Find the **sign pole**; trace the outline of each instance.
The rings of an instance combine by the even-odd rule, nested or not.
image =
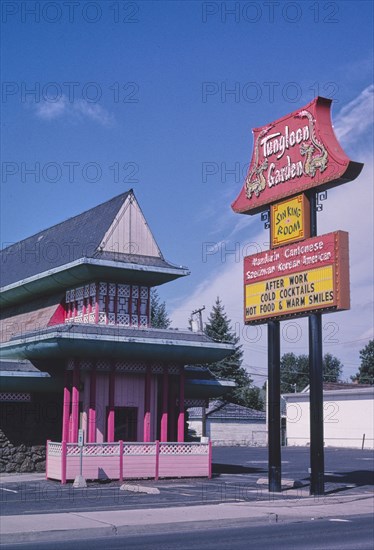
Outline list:
[[[269,491],[281,491],[280,382],[280,343],[279,322],[285,317],[309,316],[310,438],[311,494],[324,495],[323,381],[322,360],[322,312],[350,310],[348,232],[340,231],[318,236],[316,211],[322,209],[317,200],[331,188],[354,180],[361,172],[363,164],[352,161],[344,152],[336,138],[331,121],[331,99],[316,97],[310,103],[267,125],[253,129],[254,143],[252,157],[243,186],[232,207],[235,212],[249,215],[260,213],[266,229],[270,227],[270,249],[244,257],[244,321],[246,325],[268,323],[268,386]]]
[[[281,492],[281,449],[280,426],[280,325],[279,321],[268,321],[268,453],[269,471],[268,475],[269,485],[269,492]]]
[[[313,313],[309,315],[309,366],[310,388],[309,396],[310,400],[310,463],[311,467],[310,490],[310,495],[324,495],[324,437],[323,414],[323,369],[322,364],[323,360],[322,341],[322,315],[319,313]],[[317,236],[317,193],[312,192],[310,198],[310,206],[311,236]]]

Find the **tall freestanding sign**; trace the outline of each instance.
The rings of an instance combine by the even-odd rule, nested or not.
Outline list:
[[[242,190],[231,206],[235,212],[250,215],[265,211],[270,227],[270,250],[244,258],[244,320],[246,324],[268,323],[269,491],[281,492],[280,391],[280,320],[303,316],[309,316],[310,421],[311,494],[324,494],[323,410],[322,369],[322,313],[350,309],[348,234],[341,230],[318,237],[316,218],[319,193],[355,179],[364,165],[350,160],[339,145],[332,128],[330,109],[333,100],[317,97],[306,106],[266,126],[254,129],[254,148],[250,165]]]

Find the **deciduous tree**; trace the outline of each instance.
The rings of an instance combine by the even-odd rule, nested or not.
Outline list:
[[[280,365],[281,373],[281,393],[289,393],[301,391],[303,389],[309,384],[309,357],[306,355],[301,355],[297,356],[293,353],[287,353],[282,356]],[[323,358],[322,368],[323,370],[323,382],[339,382],[342,373],[343,365],[339,359],[329,353],[326,353]]]
[[[360,350],[360,356],[361,364],[358,371],[355,376],[351,377],[353,381],[357,381],[359,383],[371,384],[372,386],[374,383],[374,341],[372,338],[364,348]]]

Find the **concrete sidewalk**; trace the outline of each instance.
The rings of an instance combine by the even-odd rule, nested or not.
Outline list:
[[[32,472],[34,473],[12,473],[8,474],[4,473],[0,474],[0,484],[11,483],[18,483],[32,481],[37,481],[46,480],[46,473],[38,473]]]
[[[112,536],[118,534],[136,534],[151,530],[157,532],[191,530],[224,527],[245,522],[253,524],[306,521],[313,519],[326,518],[337,519],[357,515],[374,514],[374,502],[373,495],[367,492],[337,492],[319,496],[309,496],[309,487],[284,490],[284,497],[269,493],[263,488],[258,494],[259,488],[254,486],[245,486],[245,490],[235,502],[200,503],[165,507],[157,503],[153,505],[146,503],[144,507],[135,509],[119,509],[99,511],[67,511],[55,513],[43,513],[15,515],[5,515],[1,518],[0,531],[2,544],[35,541],[77,540],[98,537]],[[4,474],[0,476],[0,482],[4,485],[15,483],[45,481],[45,473],[32,474]],[[151,485],[171,487],[174,485],[161,481]],[[188,484],[188,480],[183,480],[184,485]]]
[[[323,518],[342,518],[346,516],[372,514],[374,510],[374,500],[372,495],[350,495],[332,499],[328,497],[307,497],[284,500],[229,503],[162,508],[125,510],[81,512],[4,516],[1,520],[1,544],[16,542],[77,539],[110,536],[129,533],[160,526],[164,529],[188,528],[188,524],[195,529],[207,522],[213,527],[223,526],[229,522],[246,520],[255,523],[291,522]]]

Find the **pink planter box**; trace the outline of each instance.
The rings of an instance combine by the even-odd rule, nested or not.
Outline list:
[[[76,443],[55,442],[47,441],[47,465],[46,478],[58,480],[65,484],[67,480],[73,480],[80,472],[80,454],[82,449],[82,476],[87,480],[109,479],[124,479],[174,477],[211,477],[211,443],[159,443],[158,441],[150,443],[129,443],[125,442],[107,443],[88,443],[81,448]]]

